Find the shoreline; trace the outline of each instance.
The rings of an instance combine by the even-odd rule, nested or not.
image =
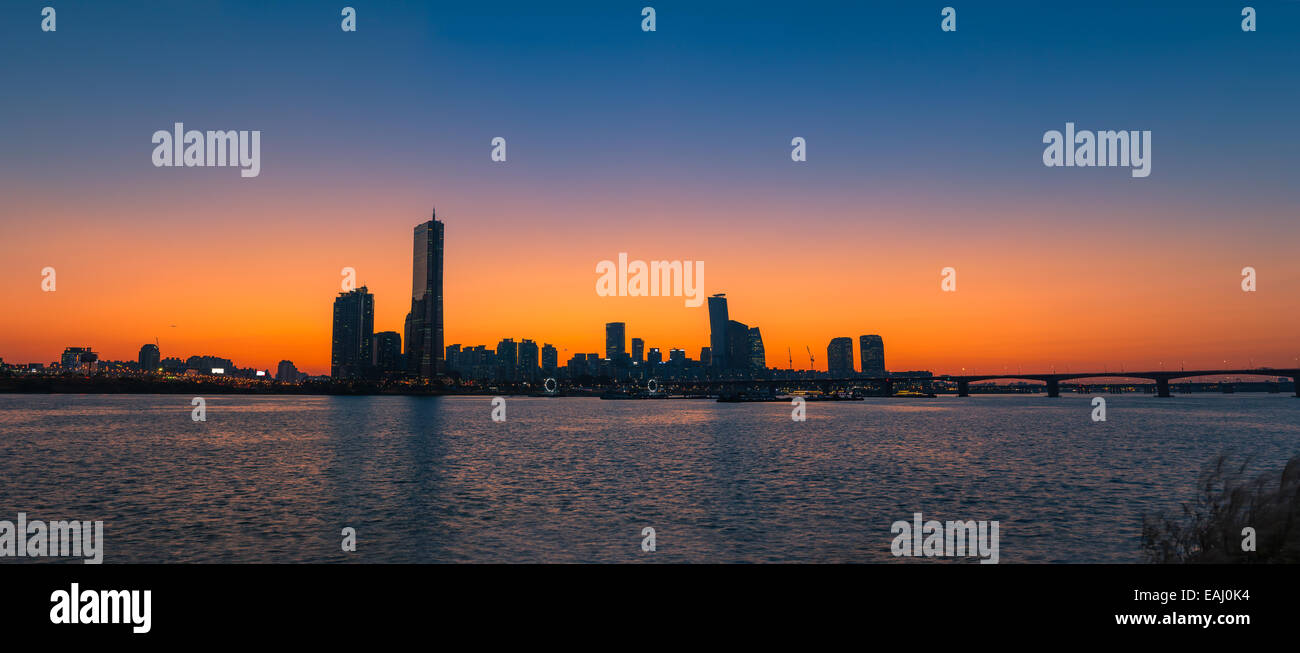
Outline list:
[[[235,383],[188,379],[154,380],[135,378],[40,377],[36,378],[0,377],[0,394],[100,394],[104,395],[133,394],[181,395],[348,396],[499,396],[547,398],[578,397],[600,398],[604,393],[627,391],[623,386],[601,386],[585,388],[565,388],[551,395],[538,388],[471,388],[436,386],[418,386],[372,382],[282,384],[274,381],[239,380]],[[1183,390],[1175,394],[1185,396],[1227,394],[1266,395],[1291,395],[1290,389],[1272,388],[1243,389],[1228,393],[1205,390]],[[616,397],[625,400],[678,399],[717,399],[718,395],[691,393],[652,397]],[[1152,392],[1063,392],[1062,395],[1099,396],[1129,395],[1154,396]],[[1044,392],[979,392],[972,389],[971,396],[1045,396]],[[956,393],[939,391],[934,397],[894,396],[853,397],[859,401],[866,398],[911,399],[956,397]],[[805,397],[808,402],[847,401],[849,397]],[[778,395],[776,400],[788,401],[794,397]]]

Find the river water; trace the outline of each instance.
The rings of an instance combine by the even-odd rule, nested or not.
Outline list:
[[[1163,400],[1146,395],[1107,395],[1107,421],[1093,422],[1091,396],[978,396],[807,403],[807,421],[793,422],[789,403],[721,404],[705,400],[605,401],[589,398],[507,398],[505,422],[494,422],[490,397],[208,396],[205,423],[191,420],[191,397],[166,395],[0,395],[0,518],[104,520],[104,562],[892,562],[890,525],[922,511],[926,519],[999,520],[1001,562],[1139,562],[1141,514],[1175,510],[1193,497],[1198,470],[1220,451],[1252,456],[1254,469],[1275,469],[1300,450],[1300,400],[1289,395],[1193,394]],[[344,527],[356,529],[356,552],[343,552],[340,545]],[[655,528],[656,551],[642,552],[642,529]]]

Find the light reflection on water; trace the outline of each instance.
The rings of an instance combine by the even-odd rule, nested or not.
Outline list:
[[[508,398],[506,423],[493,423],[489,397],[208,396],[206,423],[191,422],[188,395],[0,395],[0,520],[26,511],[31,519],[104,519],[107,562],[581,562],[602,561],[717,562],[749,561],[891,562],[889,525],[918,511],[933,519],[1000,520],[1002,562],[1139,561],[1140,515],[1189,501],[1200,465],[1224,449],[1254,456],[1257,468],[1275,468],[1300,450],[1300,400],[1288,395],[1188,395],[1162,400],[1143,395],[1108,395],[1108,422],[1092,423],[1090,396],[1007,396],[808,403],[806,422],[792,423],[788,404],[720,404],[702,400],[610,401],[582,398]],[[358,529],[358,552],[342,553],[339,533],[345,525]],[[657,529],[657,552],[640,551],[642,527]]]

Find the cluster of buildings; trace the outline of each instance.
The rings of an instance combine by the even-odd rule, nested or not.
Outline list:
[[[558,377],[558,348],[548,343],[539,344],[528,338],[516,343],[512,337],[500,341],[495,349],[482,345],[462,347],[459,343],[446,346],[445,353],[446,368],[449,374],[465,379],[484,381],[519,382],[535,383],[547,378]]]
[[[252,368],[238,368],[230,358],[207,355],[196,355],[183,359],[174,357],[162,358],[158,344],[148,343],[140,348],[137,359],[133,361],[121,361],[101,359],[98,353],[88,346],[70,346],[65,348],[58,361],[49,364],[37,363],[3,366],[7,370],[26,373],[113,376],[220,376],[241,379],[275,379],[280,381],[296,383],[307,379],[307,375],[299,372],[291,361],[281,361],[273,378],[269,371]]]
[[[725,294],[716,294],[708,298],[708,308],[710,324],[710,346],[701,351],[701,361],[710,371],[713,378],[744,378],[766,370],[766,357],[760,330],[729,318],[728,305]]]
[[[629,337],[625,322],[605,323],[605,352],[575,353],[561,366],[557,347],[547,343],[539,344],[529,338],[518,342],[511,338],[501,340],[495,348],[485,345],[467,346],[452,344],[445,348],[446,373],[461,379],[479,382],[536,383],[547,378],[566,379],[582,382],[606,379],[619,382],[654,379],[677,380],[768,378],[787,375],[787,371],[768,368],[761,330],[730,319],[725,294],[709,297],[710,345],[701,348],[698,359],[689,358],[685,349],[648,347],[642,338]],[[858,377],[884,378],[890,375],[885,369],[883,339],[876,334],[859,337],[861,368],[855,370],[852,340],[846,337],[834,338],[827,349],[829,369],[824,375],[836,378]],[[926,375],[910,371],[908,375]]]
[[[374,332],[374,297],[365,286],[339,293],[334,301],[330,376],[335,379],[402,379],[431,380],[444,376],[475,382],[536,383],[547,378],[632,380],[647,379],[759,378],[770,375],[761,330],[730,318],[726,294],[716,294],[708,298],[710,341],[693,361],[683,349],[646,348],[642,338],[628,338],[625,322],[612,322],[605,324],[605,352],[575,353],[562,365],[555,345],[506,337],[495,346],[444,344],[443,280],[444,266],[444,225],[433,213],[430,219],[414,228],[411,303],[402,335],[392,331]],[[883,342],[879,335],[860,336],[861,376],[886,377]],[[828,375],[834,377],[856,375],[851,338],[834,338],[827,349]]]
[[[548,343],[538,344],[528,338],[516,343],[512,338],[503,339],[494,349],[484,345],[473,346],[451,345],[445,349],[446,370],[462,379],[481,382],[532,383],[551,378],[588,382],[606,379],[619,382],[654,379],[679,380],[731,377],[760,377],[767,371],[762,339],[759,329],[728,319],[725,295],[717,295],[709,299],[710,316],[720,316],[725,332],[719,340],[716,331],[713,341],[722,344],[703,347],[698,359],[691,359],[683,348],[671,348],[665,352],[657,347],[647,348],[642,338],[628,338],[626,322],[612,322],[605,324],[605,352],[575,353],[561,367],[558,348]],[[715,346],[725,354],[718,356],[713,354]]]
[[[889,376],[885,368],[883,339],[878,335],[863,335],[859,337],[860,370],[854,369],[853,340],[848,337],[837,337],[832,339],[827,348],[827,356],[828,376],[839,378],[853,377],[858,370],[863,377],[882,378]]]
[[[431,219],[414,227],[412,290],[410,310],[405,318],[404,335],[393,331],[374,332],[374,297],[365,286],[340,293],[334,300],[331,353],[331,379],[360,379],[415,378],[430,380],[447,373],[444,345],[443,318],[444,223],[436,219],[436,211]]]
[[[401,334],[394,331],[374,332],[375,298],[365,286],[339,293],[333,303],[330,379],[340,380],[433,380],[442,376],[473,382],[537,383],[547,378],[620,381],[648,379],[682,380],[764,378],[782,372],[768,368],[761,330],[730,318],[726,294],[716,294],[708,298],[709,344],[701,348],[697,359],[691,359],[683,348],[647,348],[643,338],[628,338],[625,322],[610,322],[605,325],[605,352],[573,353],[562,366],[557,346],[526,339],[503,338],[496,346],[444,344],[443,282],[444,278],[444,224],[433,214],[429,220],[414,227],[410,308]],[[102,361],[90,347],[67,347],[58,363],[50,364],[53,371],[104,374],[220,375],[239,378],[270,378],[295,384],[309,378],[289,360],[280,361],[275,371],[238,368],[230,359],[213,356],[192,356],[186,359],[162,357],[157,343],[142,345],[137,361]],[[877,335],[860,336],[860,368],[855,370],[852,338],[834,337],[827,348],[828,376],[836,378],[856,376],[881,378],[886,376],[883,340]],[[41,363],[21,367],[25,371],[48,371]]]
[[[625,322],[612,322],[605,325],[605,353],[575,353],[560,366],[559,349],[548,343],[538,344],[528,338],[516,343],[512,338],[503,339],[495,349],[484,346],[462,347],[459,343],[448,346],[445,351],[448,372],[466,380],[488,382],[536,382],[551,378],[588,382],[604,379],[619,381],[650,379],[705,378],[707,366],[689,359],[681,349],[670,349],[666,358],[659,348],[646,348],[643,338],[631,338],[629,350]],[[702,353],[707,356],[707,346]]]

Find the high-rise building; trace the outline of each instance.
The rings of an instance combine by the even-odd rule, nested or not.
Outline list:
[[[278,364],[275,378],[277,381],[295,383],[300,380],[301,374],[294,364],[288,360],[281,360]]]
[[[413,271],[411,310],[406,319],[405,333],[408,371],[421,378],[430,379],[445,371],[443,295],[444,249],[444,223],[436,219],[436,210],[427,222],[417,225],[414,230]]]
[[[445,357],[444,359],[446,367],[449,371],[463,372],[461,360],[461,352],[462,348],[460,343],[445,346]]]
[[[579,353],[573,355],[566,364],[566,375],[571,378],[581,376],[586,374],[586,360],[584,354]]]
[[[518,379],[518,344],[511,338],[507,338],[500,341],[496,349],[497,379],[504,381],[513,381]]]
[[[753,327],[748,330],[748,361],[749,367],[752,372],[762,372],[766,370],[766,366],[765,351],[760,331],[758,327]]]
[[[730,319],[727,324],[726,336],[727,354],[726,352],[727,372],[731,375],[744,375],[750,369],[750,353],[749,328],[746,324]]]
[[[882,337],[878,335],[862,335],[860,339],[860,347],[861,369],[864,375],[877,378],[886,376],[883,341]]]
[[[70,371],[93,370],[98,359],[98,355],[93,351],[91,347],[66,347],[61,356],[60,363],[61,368],[65,371]]]
[[[374,299],[364,285],[354,290],[340,293],[334,301],[331,364],[331,378],[360,378],[364,376],[372,358],[371,352],[373,331]]]
[[[538,379],[539,367],[539,349],[537,344],[528,338],[519,343],[518,350],[518,364],[520,372],[520,378],[525,381],[533,382]]]
[[[557,373],[558,367],[558,352],[557,348],[550,344],[544,344],[541,350],[541,364],[542,372],[548,377],[552,377]]]
[[[606,336],[605,353],[605,358],[613,361],[619,359],[621,354],[626,353],[626,340],[625,336],[626,326],[624,322],[612,322],[605,325]]]
[[[726,295],[721,293],[708,297],[708,305],[710,324],[710,334],[711,368],[715,375],[720,375],[730,369],[727,357],[728,351],[727,337],[728,333],[727,325],[729,320]]]
[[[853,343],[850,337],[836,337],[831,340],[827,348],[827,357],[828,373],[832,376],[846,377],[852,375],[854,371],[853,360]]]
[[[663,361],[660,349],[656,347],[657,348],[650,348],[647,357],[647,364],[652,366],[660,364]]]
[[[161,356],[159,347],[156,344],[150,343],[141,347],[138,359],[141,373],[157,373],[160,369]]]
[[[496,355],[494,351],[483,345],[461,347],[459,344],[448,346],[446,362],[449,368],[458,372],[464,378],[479,380],[488,380],[496,378],[498,371],[496,363]]]
[[[633,362],[640,363],[643,361],[644,351],[644,340],[640,338],[631,338],[631,358]]]
[[[712,362],[711,347],[701,347],[700,360],[701,366],[707,369],[711,368]]]
[[[372,348],[371,365],[378,372],[394,372],[401,369],[401,335],[393,331],[374,333],[372,340]]]

